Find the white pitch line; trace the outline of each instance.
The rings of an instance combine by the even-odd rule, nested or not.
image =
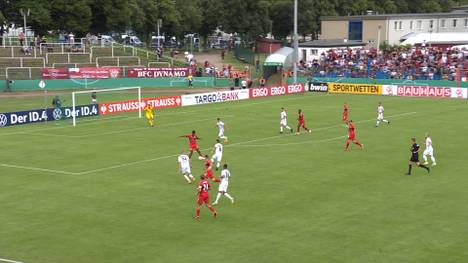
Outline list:
[[[346,138],[348,136],[339,136],[337,137],[319,140],[314,140],[302,142],[286,143],[281,143],[263,144],[255,144],[241,145],[237,145],[235,146],[242,147],[260,147],[279,146],[284,146],[293,145],[318,143],[325,142],[334,141],[340,139]]]
[[[46,169],[34,167],[21,166],[6,164],[0,164],[0,166],[22,169],[32,170],[39,171],[56,173],[70,175],[83,175],[91,173],[115,169],[153,161],[165,159],[178,156],[178,154],[174,154],[172,155],[162,156],[154,158],[137,161],[125,163],[117,165],[95,169],[81,172],[71,172],[56,170]],[[289,135],[278,135],[272,136],[255,139],[226,145],[225,147],[230,147],[244,144],[254,142],[262,141],[280,137],[284,137]],[[409,112],[388,116],[387,118],[410,115],[418,112]],[[316,129],[314,130],[322,130],[341,126],[339,125],[330,126]],[[368,122],[376,119],[367,119],[369,120],[364,120],[356,123]],[[203,152],[212,148],[201,149]],[[336,139],[340,137],[338,137],[331,139]],[[345,137],[344,135],[339,138]]]
[[[108,135],[124,133],[131,131],[134,131],[148,129],[150,128],[146,126],[145,127],[141,127],[129,129],[115,131],[102,133],[93,133],[73,136],[73,137],[78,138],[84,138],[98,136]],[[192,121],[187,121],[171,123],[159,125],[156,126],[157,128],[162,127],[166,127],[177,126],[181,124],[189,124],[208,121],[208,120],[212,120],[216,118],[217,117],[211,117],[213,118],[200,119]],[[220,116],[218,117],[227,118],[231,118],[236,116],[232,115],[223,115],[225,116]]]
[[[54,173],[58,174],[73,175],[77,175],[77,173],[59,170],[49,169],[42,168],[36,167],[26,166],[14,165],[10,164],[0,163],[0,166],[9,168],[13,168],[20,169],[36,171]]]
[[[16,263],[24,263],[21,261],[17,261],[8,259],[0,258],[0,262]]]

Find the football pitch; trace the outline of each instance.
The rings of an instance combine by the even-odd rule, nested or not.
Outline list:
[[[79,119],[77,127],[73,128],[69,120],[4,128],[0,128],[0,257],[32,263],[70,263],[237,262],[404,263],[449,263],[468,262],[468,170],[466,150],[468,146],[468,102],[464,100],[428,99],[374,96],[313,94],[308,94],[159,110],[155,112],[157,127],[152,128],[135,113]],[[195,130],[202,139],[199,143],[203,153],[210,153],[217,135],[215,124],[217,116],[225,122],[230,142],[225,145],[223,161],[228,163],[232,175],[228,192],[236,198],[234,205],[223,197],[217,207],[219,216],[216,220],[203,206],[200,221],[195,221],[196,185],[189,185],[178,172],[177,155],[189,146],[187,139],[177,137]],[[425,131],[431,134],[438,166],[432,168],[430,176],[421,168],[413,168],[413,176],[405,176],[410,156],[410,137],[416,137],[423,150]],[[307,124],[314,131],[310,134],[279,134],[279,115],[281,106],[287,108],[289,125],[295,126],[297,108],[304,111]],[[343,151],[347,132],[341,120],[343,102],[350,103],[350,117],[357,125],[357,137],[365,146],[364,151],[352,144],[348,153]],[[391,123],[374,128],[378,101],[383,102],[386,116]],[[204,163],[193,157],[192,172],[198,177],[204,169]],[[210,197],[213,201],[218,186],[213,183]]]

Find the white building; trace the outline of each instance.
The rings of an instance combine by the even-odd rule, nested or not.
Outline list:
[[[453,9],[450,13],[428,13],[406,14],[372,14],[370,11],[368,15],[352,16],[325,16],[321,18],[321,39],[346,39],[365,42],[371,47],[377,47],[377,43],[381,44],[385,43],[393,45],[399,44],[402,37],[411,33],[432,33],[455,32],[468,32],[468,6],[462,6]]]

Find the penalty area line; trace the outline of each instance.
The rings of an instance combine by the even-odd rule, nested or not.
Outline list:
[[[0,163],[1,168],[2,167],[19,169],[35,171],[52,173],[70,175],[78,175],[78,173],[77,173],[66,171],[51,169],[41,168],[37,167],[25,166],[9,164],[4,163]]]
[[[16,263],[25,263],[21,261],[17,261],[8,259],[0,258],[0,262]]]

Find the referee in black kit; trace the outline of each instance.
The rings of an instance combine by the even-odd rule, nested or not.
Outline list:
[[[412,137],[411,142],[412,145],[410,150],[412,154],[409,163],[408,173],[405,174],[407,175],[411,175],[412,167],[413,164],[415,164],[419,167],[423,168],[427,170],[428,174],[430,173],[430,168],[422,164],[420,164],[419,160],[419,156],[420,146],[416,143],[416,139]]]

